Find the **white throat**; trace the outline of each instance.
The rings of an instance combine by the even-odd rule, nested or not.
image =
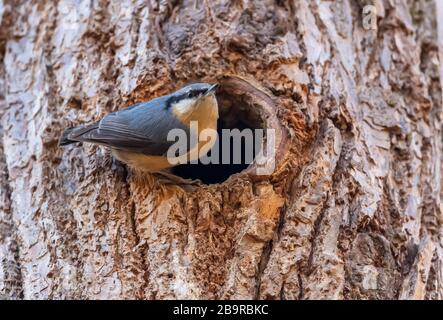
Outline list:
[[[218,119],[218,108],[217,101],[214,95],[212,94],[208,96],[204,97],[197,100],[193,99],[184,99],[176,103],[172,104],[172,110],[175,115],[181,122],[186,124],[190,121],[194,120],[211,119]]]
[[[176,112],[176,115],[185,115],[191,113],[194,107],[195,101],[196,103],[195,99],[184,99],[172,104],[172,107],[175,114]]]

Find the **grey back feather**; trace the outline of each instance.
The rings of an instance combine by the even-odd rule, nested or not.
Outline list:
[[[167,140],[168,132],[173,129],[180,129],[184,130],[189,138],[189,127],[179,121],[167,106],[170,95],[154,99],[150,101],[137,104],[122,110],[109,114],[98,122],[92,125],[75,128],[68,133],[68,139],[75,141],[80,141],[96,143],[120,150],[146,154],[147,155],[164,155],[170,146],[176,142]]]

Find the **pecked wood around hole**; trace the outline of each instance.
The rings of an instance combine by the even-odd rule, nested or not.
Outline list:
[[[248,110],[243,110],[243,115],[250,116],[250,122],[257,124],[260,123],[260,128],[265,129],[273,129],[275,133],[275,168],[271,174],[258,174],[259,170],[259,166],[256,159],[243,171],[234,175],[238,177],[247,175],[252,181],[259,181],[267,179],[279,170],[284,163],[288,150],[288,133],[286,128],[282,126],[277,116],[278,107],[269,93],[268,93],[258,85],[249,80],[236,76],[229,75],[222,78],[219,82],[220,86],[217,94],[223,99],[227,99],[231,100],[230,107],[235,108],[239,106]],[[261,163],[266,163],[273,160],[274,154],[266,155],[261,159]],[[267,136],[261,145],[261,150],[266,150]]]

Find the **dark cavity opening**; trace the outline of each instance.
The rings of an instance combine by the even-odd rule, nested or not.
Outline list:
[[[186,179],[198,179],[207,184],[211,184],[220,183],[226,181],[229,177],[246,169],[251,163],[246,161],[245,153],[252,148],[253,152],[252,161],[259,152],[261,148],[260,139],[256,140],[254,129],[264,129],[264,124],[257,109],[250,105],[240,96],[231,95],[227,92],[223,92],[221,87],[221,92],[216,93],[219,107],[219,117],[217,129],[218,133],[218,138],[216,142],[218,146],[218,164],[211,163],[205,164],[200,161],[194,164],[185,164],[177,166],[172,169],[172,173]],[[245,137],[241,139],[241,159],[240,164],[234,164],[234,155],[239,159],[238,151],[234,154],[233,138],[230,139],[229,155],[224,155],[225,151],[222,146],[222,129],[238,129],[241,131],[245,129],[252,129],[252,145],[247,146]],[[230,155],[228,164],[223,163],[223,159],[227,160]],[[208,156],[212,155],[210,150]]]

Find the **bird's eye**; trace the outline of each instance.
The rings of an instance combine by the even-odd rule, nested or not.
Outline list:
[[[190,98],[194,98],[198,96],[201,92],[196,90],[192,91],[191,90],[188,94],[189,99]]]

